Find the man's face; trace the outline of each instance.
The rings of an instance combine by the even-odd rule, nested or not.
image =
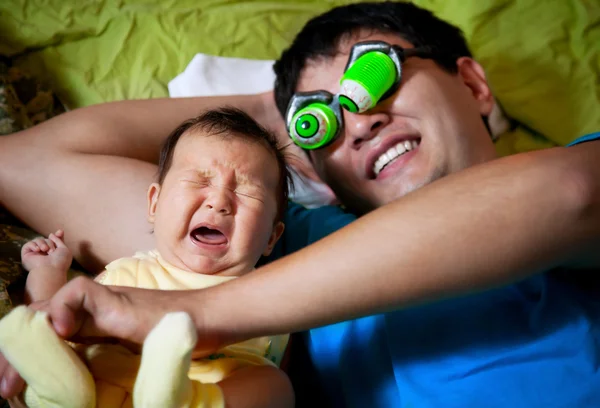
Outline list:
[[[493,105],[493,100],[480,66],[468,57],[458,60],[459,74],[450,74],[441,69],[434,61],[415,57],[407,59],[403,64],[401,85],[393,95],[365,113],[355,114],[344,111],[344,124],[338,139],[325,148],[310,152],[316,171],[348,208],[359,213],[370,211],[450,173],[493,159],[495,155],[494,145],[480,116],[489,114]],[[352,45],[361,41],[382,41],[411,49],[411,44],[395,35],[385,34],[361,33],[341,43],[339,52],[335,57],[309,61],[300,78],[296,92],[326,90],[334,94],[339,91],[339,81],[343,73]]]

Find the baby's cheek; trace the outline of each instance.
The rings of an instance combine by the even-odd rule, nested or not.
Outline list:
[[[273,223],[269,220],[272,218],[264,216],[258,223],[257,221],[253,227],[253,235],[249,238],[254,251],[259,253],[263,252],[268,242],[272,229]]]

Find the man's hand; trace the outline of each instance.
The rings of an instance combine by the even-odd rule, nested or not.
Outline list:
[[[182,299],[181,292],[154,291],[123,287],[101,285],[87,278],[77,277],[63,287],[50,300],[33,303],[30,307],[47,312],[52,325],[59,336],[78,342],[85,343],[111,342],[116,339],[123,342],[141,344],[150,330],[166,313],[177,310],[177,299]],[[0,355],[0,395],[5,398],[16,396],[22,391],[24,383],[18,374],[2,355]]]
[[[142,344],[148,334],[166,313],[184,311],[190,315],[199,331],[196,351],[208,354],[223,345],[223,339],[212,333],[205,333],[202,329],[204,319],[202,301],[207,290],[153,290],[116,286],[104,286],[82,276],[74,279],[58,291],[49,302],[39,302],[34,307],[48,312],[52,325],[59,336],[81,343],[102,342],[117,340],[124,343]]]
[[[103,339],[114,338],[136,343],[142,343],[147,334],[166,312],[173,311],[168,303],[175,304],[173,298],[178,297],[174,293],[113,286],[103,286],[85,277],[79,277],[74,279],[62,288],[46,303],[37,304],[36,308],[47,311],[53,326],[59,336],[80,342],[87,343],[99,341]]]
[[[57,230],[54,234],[50,234],[48,238],[39,237],[23,245],[21,252],[22,263],[24,268],[28,271],[40,268],[52,268],[64,272],[68,271],[73,259],[72,253],[63,242],[64,234],[63,230]]]

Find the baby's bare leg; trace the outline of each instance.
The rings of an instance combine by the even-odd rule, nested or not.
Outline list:
[[[236,371],[218,384],[221,388],[228,408],[267,408],[294,407],[295,401],[293,388],[289,379],[283,371],[272,366],[251,366]]]

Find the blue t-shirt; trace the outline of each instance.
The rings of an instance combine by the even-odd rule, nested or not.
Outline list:
[[[600,298],[587,294],[576,285],[575,270],[567,274],[557,270],[536,275],[512,285],[468,296],[344,322],[306,332],[308,348],[314,364],[333,403],[337,406],[368,407],[416,407],[421,408],[436,407],[600,407]],[[353,217],[332,206],[309,211],[293,205],[286,220],[288,235],[284,236],[275,256],[292,252],[330,233],[352,221]],[[600,139],[600,132],[577,140],[573,144]]]

